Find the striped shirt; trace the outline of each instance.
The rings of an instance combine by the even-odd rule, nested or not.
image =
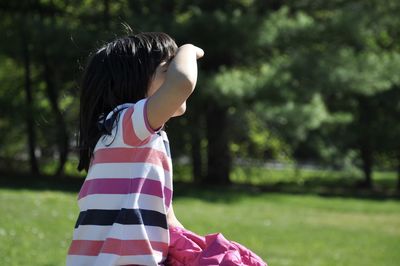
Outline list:
[[[95,148],[87,176],[78,195],[78,202],[80,213],[75,226],[73,237],[67,256],[67,266],[74,266],[87,265],[93,266],[124,265],[161,265],[166,258],[169,244],[169,236],[166,215],[172,200],[172,167],[167,134],[163,131],[157,132],[150,128],[146,115],[146,106],[147,100],[143,99],[134,104],[125,104],[117,107],[112,113],[117,114],[114,126],[110,135],[103,135],[99,140]]]

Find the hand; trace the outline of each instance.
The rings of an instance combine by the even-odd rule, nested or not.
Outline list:
[[[201,58],[204,56],[204,50],[194,45],[190,44],[185,44],[181,46],[180,46],[177,53],[179,53],[180,50],[191,49],[189,50],[194,50],[196,54],[196,59],[200,59]]]
[[[176,217],[173,208],[172,204],[167,214],[167,222],[169,226],[173,227],[177,227],[184,228],[184,227],[179,221]]]
[[[199,59],[203,57],[204,55],[204,50],[198,47],[194,46],[196,49],[196,59]]]

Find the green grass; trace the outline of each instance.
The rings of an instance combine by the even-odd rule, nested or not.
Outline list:
[[[43,191],[15,190],[0,189],[0,265],[63,265],[66,250],[70,241],[74,221],[77,209],[74,201],[75,195],[70,193]]]
[[[268,262],[270,266],[290,265],[309,266],[397,265],[400,260],[400,202],[396,200],[375,200],[348,198],[330,198],[326,197],[268,193],[259,193],[255,190],[221,189],[199,190],[191,186],[177,185],[174,203],[176,214],[187,228],[200,234],[222,232],[226,238],[239,242],[253,250]],[[0,188],[0,265],[63,265],[75,221],[78,211],[75,192],[70,192]]]

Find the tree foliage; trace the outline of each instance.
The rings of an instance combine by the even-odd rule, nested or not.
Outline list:
[[[400,146],[396,144],[400,131],[398,122],[400,95],[400,45],[400,4],[393,0],[324,1],[320,0],[280,1],[244,0],[218,1],[199,0],[147,1],[96,1],[90,0],[80,1],[38,0],[34,1],[9,1],[0,4],[0,28],[3,37],[0,43],[0,102],[1,106],[0,129],[2,133],[0,154],[2,166],[28,170],[27,164],[33,172],[46,171],[46,166],[58,162],[52,173],[57,175],[62,174],[65,163],[76,158],[74,144],[77,127],[78,103],[77,93],[80,74],[87,56],[101,44],[123,33],[125,22],[135,31],[164,31],[175,37],[178,44],[192,42],[203,48],[207,54],[200,63],[200,77],[198,88],[189,101],[189,112],[179,121],[171,121],[168,129],[177,154],[191,154],[195,180],[227,184],[234,157],[311,160],[339,168],[350,155],[357,154],[353,163],[364,171],[366,185],[371,185],[372,171],[384,158],[390,168],[400,164]]]

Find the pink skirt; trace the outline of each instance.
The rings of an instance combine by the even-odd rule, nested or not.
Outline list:
[[[261,258],[245,247],[233,241],[228,241],[221,233],[207,235],[204,237],[197,235],[192,232],[182,228],[176,227],[170,227],[170,243],[167,260],[165,265],[172,266],[193,266],[218,265],[233,266],[240,265],[263,266],[268,266]]]

